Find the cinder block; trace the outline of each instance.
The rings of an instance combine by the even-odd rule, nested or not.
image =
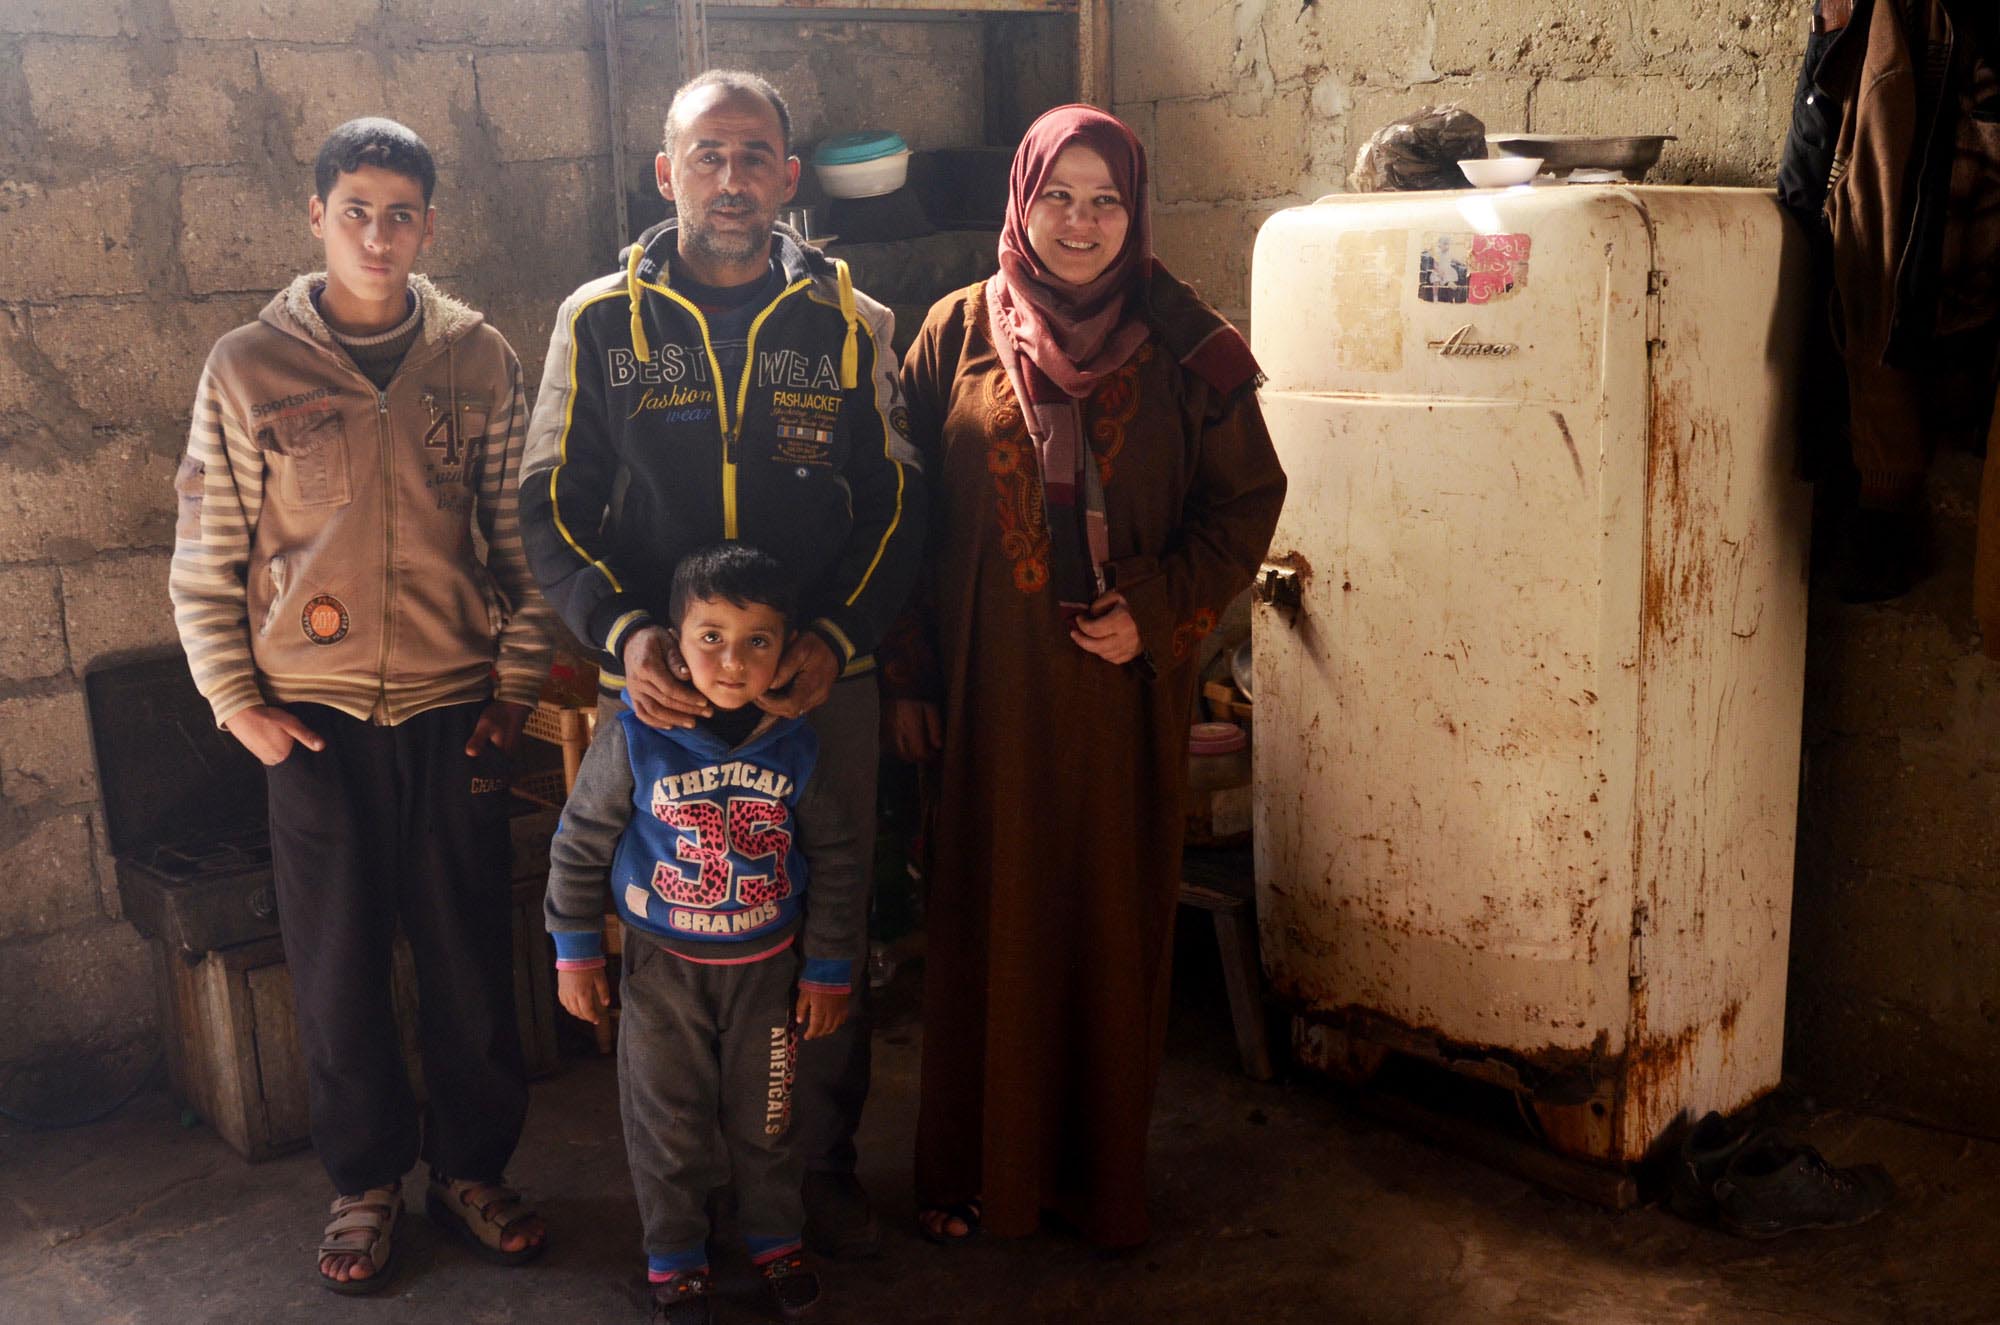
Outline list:
[[[1890,604],[1875,606],[1844,606],[1828,595],[1814,598],[1809,626],[1805,722],[1814,737],[1869,735],[1939,738],[1951,724],[1962,700],[1953,669],[1967,655],[1943,619]]]
[[[157,1023],[150,954],[145,943],[129,925],[101,920],[88,920],[60,931],[8,944],[0,956],[0,1043],[16,1061],[51,1052],[72,1052],[81,1044],[147,1034]]]
[[[42,402],[50,384],[46,372],[33,362],[34,348],[27,327],[27,309],[0,309],[0,441],[13,430],[7,423],[8,415],[33,413]]]
[[[1996,888],[1995,866],[2000,864],[2000,837],[1993,829],[2000,820],[2000,773],[1965,755],[1883,737],[1829,739],[1810,748],[1801,804],[1801,857],[1846,873],[1870,869],[1981,889]]]
[[[190,174],[181,181],[182,220],[181,255],[190,291],[198,295],[226,291],[272,291],[288,284],[295,274],[322,266],[320,250],[309,229],[308,203],[313,187],[309,174],[302,172],[295,186],[279,188],[264,180],[237,175]]]
[[[95,422],[124,423],[145,422],[165,427],[188,418],[203,363],[213,342],[226,332],[255,318],[264,301],[262,294],[221,296],[197,301],[118,303],[62,303],[34,310],[32,325],[35,344],[72,384],[73,393]]]
[[[0,33],[39,34],[108,37],[123,35],[126,30],[123,23],[124,6],[110,3],[80,3],[76,0],[10,0],[0,11]]]
[[[1113,98],[1116,103],[1221,95],[1236,85],[1232,62],[1236,47],[1235,4],[1216,4],[1209,0],[1122,0],[1112,5]],[[1261,11],[1265,6],[1253,0],[1251,7]]]
[[[1631,38],[1631,25],[1625,10],[1585,0],[1470,0],[1463,4],[1438,7],[1433,65],[1440,74],[1465,76],[1496,72],[1571,75],[1635,68],[1644,62],[1644,53]]]
[[[1252,113],[1239,113],[1228,98],[1161,102],[1157,114],[1159,195],[1162,201],[1250,200],[1282,196],[1295,190],[1307,166],[1308,92],[1302,88],[1279,92]]]
[[[23,65],[34,118],[53,143],[65,149],[112,152],[126,158],[158,158],[178,164],[225,163],[243,158],[245,133],[255,129],[239,123],[236,107],[256,87],[256,71],[249,51],[240,47],[194,42],[177,43],[172,68],[164,73],[147,67],[136,48],[75,41],[33,41],[23,46]]]
[[[1667,66],[1695,76],[1775,70],[1788,90],[1809,30],[1811,5],[1789,0],[1689,0],[1679,4],[1646,6],[1636,12],[1636,44],[1648,67]]]
[[[579,50],[478,55],[479,102],[493,128],[497,148],[502,160],[532,160],[589,157],[609,153],[610,145],[605,124],[605,100],[602,63],[593,52]]]
[[[632,71],[664,70],[678,68],[678,47],[671,12],[663,18],[626,18],[621,25],[621,79],[623,148],[628,154],[651,156],[660,150],[665,117],[676,89],[672,79],[665,77],[636,77]],[[790,89],[781,89],[789,99]]]
[[[103,557],[62,570],[65,623],[73,665],[81,669],[107,654],[172,645],[177,640],[167,588],[170,556],[164,552]]]
[[[83,294],[108,295],[137,293],[145,287],[134,244],[134,195],[139,183],[134,177],[111,174],[63,185],[43,185],[24,180],[0,178],[0,300],[60,298]]]
[[[46,933],[100,915],[88,816],[79,812],[59,814],[31,825],[24,834],[6,845],[7,886],[0,889],[0,940]]]
[[[1774,96],[1789,100],[1793,80],[1739,75],[1706,80],[1696,88],[1672,76],[1636,75],[1582,78],[1576,81],[1544,80],[1536,90],[1531,127],[1534,131],[1597,134],[1673,133],[1679,140],[1667,144],[1658,165],[1647,175],[1648,182],[1718,185],[1766,185],[1775,174],[1781,139],[1770,138]]]
[[[58,572],[53,566],[0,566],[0,683],[30,680],[61,673],[67,664],[61,625]]]
[[[384,19],[395,34],[416,36],[426,41],[510,46],[579,46],[602,42],[600,8],[570,0],[509,0],[501,22],[489,0],[384,0]],[[626,17],[621,32],[633,22]]]
[[[352,47],[310,48],[271,46],[258,50],[264,81],[290,111],[293,153],[302,165],[310,165],[327,135],[340,124],[361,115],[380,114],[406,124],[422,137],[442,164],[462,155],[457,126],[473,117],[476,102],[472,57],[460,51],[414,50],[377,53]],[[300,174],[308,193],[311,188],[309,171]]]
[[[1271,213],[1271,208],[1251,205],[1227,205],[1215,207],[1154,212],[1153,233],[1156,252],[1173,273],[1193,286],[1204,299],[1230,317],[1241,320],[1249,310],[1249,263],[1257,229]]]
[[[379,0],[167,0],[180,38],[279,40],[294,42],[344,42],[353,40],[378,17]]]
[[[163,547],[171,545],[174,515],[171,485],[178,456],[151,448],[142,438],[124,436],[80,454],[70,454],[44,436],[0,460],[0,561],[79,560],[106,550],[136,547]]]
[[[984,53],[976,24],[898,24],[907,40],[893,47],[883,40],[883,24],[794,24],[726,19],[710,25],[711,58],[715,64],[753,69],[781,88],[792,114],[795,144],[811,145],[826,135],[862,128],[892,127],[916,150],[984,142]]]
[[[1410,85],[1436,78],[1433,55],[1438,18],[1434,7],[1404,4],[1340,5],[1322,1],[1304,9],[1293,0],[1271,0],[1262,18],[1263,52],[1273,79],[1280,85],[1299,78],[1314,83],[1327,76],[1349,84]]]
[[[534,280],[561,286],[557,299],[588,279],[612,269],[616,259],[611,199],[601,162],[555,160],[504,164],[440,199],[436,241],[423,263],[424,269],[440,277],[474,276],[503,271],[510,286],[521,287],[523,255],[535,254]]]
[[[56,694],[19,696],[0,701],[0,795],[16,806],[46,801],[59,804],[89,802],[94,796],[96,787],[84,696],[79,687]]]

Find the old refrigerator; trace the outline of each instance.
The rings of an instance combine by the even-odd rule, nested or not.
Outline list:
[[[1269,379],[1262,402],[1291,483],[1254,621],[1256,832],[1262,950],[1274,991],[1294,1008],[1294,1045],[1308,1064],[1363,1073],[1388,1049],[1420,1054],[1522,1092],[1560,1151],[1615,1162],[1640,1157],[1682,1110],[1730,1109],[1775,1086],[1780,1073],[1799,760],[1810,507],[1790,427],[1805,254],[1767,190],[1576,185],[1492,191],[1345,196],[1277,213],[1260,231],[1253,264],[1253,340]]]

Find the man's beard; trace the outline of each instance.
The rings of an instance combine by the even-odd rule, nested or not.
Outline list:
[[[772,234],[769,223],[746,230],[740,236],[719,233],[707,224],[707,215],[698,216],[684,215],[681,220],[685,241],[690,248],[710,259],[726,262],[746,261],[768,250]],[[711,201],[711,205],[754,209],[754,204],[744,195],[721,194]]]

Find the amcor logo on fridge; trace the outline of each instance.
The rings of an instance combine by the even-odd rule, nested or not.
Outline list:
[[[1503,357],[1515,353],[1518,348],[1517,344],[1485,342],[1477,339],[1470,323],[1459,327],[1446,338],[1428,341],[1429,348],[1444,357]]]

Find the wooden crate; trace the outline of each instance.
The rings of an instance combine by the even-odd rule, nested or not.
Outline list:
[[[156,940],[152,947],[170,1082],[175,1096],[209,1123],[227,1144],[248,1160],[260,1161],[310,1144],[306,1070],[298,1039],[293,990],[280,939],[273,937],[213,951],[193,962]],[[407,947],[398,940],[392,974],[392,999],[404,1061],[421,1099],[422,1075],[418,1052],[414,969]]]
[[[233,1149],[250,1161],[263,1160],[310,1144],[306,1073],[298,1041],[292,986],[280,939],[272,937],[211,952],[192,962],[157,940],[153,944],[156,981],[171,1084],[176,1097],[206,1120]],[[553,958],[543,916],[548,841],[556,815],[517,815],[512,824],[516,864],[512,893],[515,999],[526,1070],[530,1078],[547,1075],[558,1068]],[[412,954],[399,936],[392,965],[392,1002],[406,1067],[419,1100],[424,1088],[417,1034],[417,987]]]

